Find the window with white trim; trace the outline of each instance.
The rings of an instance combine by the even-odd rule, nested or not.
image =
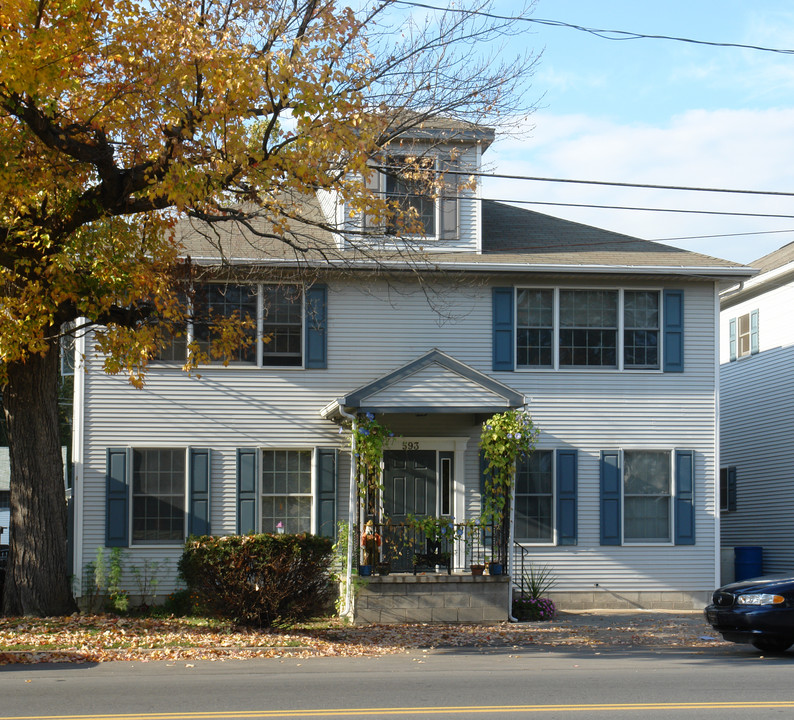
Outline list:
[[[312,452],[308,450],[263,450],[261,454],[261,531],[273,533],[280,531],[288,533],[310,533],[312,529]]]
[[[262,357],[262,364],[266,366],[300,366],[302,361],[303,303],[303,293],[300,285],[263,285],[262,290],[263,320],[261,334],[263,344]]]
[[[584,289],[516,288],[516,367],[528,369],[578,368],[631,369],[660,369],[661,302],[659,290],[606,290]]]
[[[385,161],[387,170],[384,174],[384,195],[386,199],[394,202],[402,213],[410,217],[415,216],[422,228],[422,234],[429,237],[436,236],[436,202],[432,193],[432,187],[435,180],[436,161],[433,157],[401,156],[388,156]],[[393,223],[387,226],[387,232],[395,234],[401,229]]]
[[[623,536],[624,542],[671,542],[672,492],[671,451],[623,450]]]
[[[133,469],[132,474],[132,541],[136,544],[176,544],[184,542],[185,535],[186,481],[186,453],[184,449],[136,448],[132,450]]]
[[[213,364],[222,362],[213,347],[231,350],[229,361],[234,364],[257,365],[272,367],[301,367],[304,362],[304,338],[305,294],[303,286],[298,284],[257,284],[205,283],[196,286],[191,303],[191,316],[186,326],[169,328],[164,325],[165,344],[154,358],[159,361],[185,363],[189,342],[196,342],[200,351],[206,355]],[[229,326],[230,335],[236,339],[228,349],[229,341],[223,337],[223,323],[231,319],[239,323],[236,328]]]
[[[514,532],[517,539],[538,543],[554,543],[554,454],[552,450],[536,450],[519,462],[516,469],[515,488],[515,523]]]

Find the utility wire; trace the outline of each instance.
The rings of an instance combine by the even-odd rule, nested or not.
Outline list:
[[[436,175],[450,175],[526,181],[594,185],[643,189],[654,189],[693,192],[700,192],[755,195],[764,196],[794,197],[794,192],[788,191],[774,191],[743,189],[737,189],[638,183],[561,178],[495,173],[444,168],[433,171]],[[378,164],[370,167],[378,170],[393,174],[398,174],[405,171],[405,165]],[[424,168],[416,172],[429,172]]]
[[[483,199],[502,203],[566,207],[618,210],[694,214],[730,216],[750,217],[794,219],[794,215],[788,214],[755,213],[743,212],[663,208],[594,204],[554,202],[508,199],[482,198]]]
[[[394,4],[433,10],[450,13],[456,13],[484,17],[495,20],[524,22],[554,27],[562,27],[592,34],[603,39],[618,41],[641,39],[648,39],[663,40],[716,47],[745,49],[782,54],[794,54],[794,50],[747,44],[709,41],[673,36],[640,33],[627,31],[592,28],[555,20],[514,16],[507,16],[479,11],[451,8],[447,8],[406,0],[394,0]]]

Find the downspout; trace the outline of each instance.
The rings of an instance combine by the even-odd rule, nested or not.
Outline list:
[[[355,528],[357,507],[356,456],[356,441],[357,419],[356,415],[346,412],[339,400],[339,412],[342,416],[351,421],[352,428],[349,489],[348,516],[347,558],[345,576],[345,596],[341,614],[345,616],[352,616],[354,595],[352,585],[352,573],[354,538],[353,533]]]
[[[508,583],[508,596],[507,600],[508,604],[507,611],[509,622],[518,622],[518,619],[512,615],[513,572],[514,560],[514,531],[515,509],[515,492],[516,486],[514,474],[511,490],[510,503],[511,501],[508,547],[507,561]]]

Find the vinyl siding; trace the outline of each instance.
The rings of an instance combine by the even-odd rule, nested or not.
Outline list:
[[[424,288],[374,279],[364,284],[349,277],[328,282],[328,369],[322,370],[202,367],[199,377],[189,377],[176,368],[152,368],[142,391],[130,387],[124,378],[103,376],[88,353],[90,368],[86,377],[85,460],[81,482],[84,505],[81,567],[91,560],[104,540],[104,450],[109,447],[211,447],[211,521],[214,534],[235,532],[235,450],[244,447],[293,448],[340,447],[337,517],[347,517],[349,465],[344,436],[318,413],[325,405],[436,348],[526,395],[534,421],[541,430],[538,446],[546,449],[573,448],[579,450],[578,545],[561,547],[532,547],[532,560],[549,564],[559,579],[558,590],[590,590],[596,582],[617,592],[631,590],[709,591],[715,580],[714,522],[715,380],[714,285],[694,282],[666,285],[685,289],[685,373],[594,371],[491,372],[491,284],[440,279]],[[599,546],[599,451],[622,448],[695,450],[696,546],[606,547]],[[416,437],[469,437],[464,463],[465,507],[472,514],[479,508],[479,426],[474,415],[397,415],[382,419],[397,435]],[[175,563],[182,549],[133,547],[127,551],[131,564],[149,558]],[[499,278],[495,285],[519,284],[519,278]],[[161,593],[171,588],[163,581]]]
[[[727,309],[720,314],[723,339],[720,374],[720,463],[722,467],[736,466],[737,511],[721,513],[722,547],[750,545],[764,547],[764,573],[794,573],[794,444],[791,440],[791,429],[794,424],[794,330],[791,321],[791,308],[794,303],[794,285],[789,284]],[[727,344],[727,325],[729,320],[755,310],[759,312],[759,353],[728,363]]]

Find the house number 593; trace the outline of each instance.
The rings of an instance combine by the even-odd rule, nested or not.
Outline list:
[[[420,450],[420,442],[403,442],[402,447],[403,451]]]

